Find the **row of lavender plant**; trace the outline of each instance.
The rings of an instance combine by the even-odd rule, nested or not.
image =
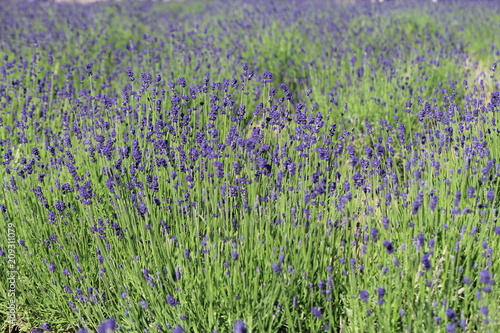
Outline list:
[[[358,7],[310,3],[263,2],[236,6],[221,2],[195,6],[187,13],[178,4],[112,3],[89,6],[65,4],[3,3],[0,79],[0,144],[2,151],[0,211],[3,217],[0,254],[5,258],[0,276],[5,282],[11,263],[19,271],[15,281],[16,321],[10,321],[9,284],[0,285],[1,311],[7,326],[50,331],[171,331],[215,332],[336,331],[496,331],[499,327],[498,253],[500,242],[498,215],[499,132],[495,117],[500,107],[500,94],[494,73],[500,56],[493,32],[483,29],[500,16],[500,8],[492,2],[487,9],[464,1],[448,6],[383,5]],[[483,43],[466,38],[472,30],[483,36]],[[15,229],[15,246],[9,246],[8,229]]]

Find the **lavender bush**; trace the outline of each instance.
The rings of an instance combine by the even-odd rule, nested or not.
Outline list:
[[[130,2],[85,4],[0,1],[0,179],[0,214],[3,218],[0,236],[0,315],[3,331],[76,332],[403,332],[499,332],[498,282],[500,239],[499,207],[500,139],[496,116],[500,110],[500,87],[495,72],[500,56],[500,3],[463,1],[417,2],[348,5],[317,1],[190,2],[186,3]]]

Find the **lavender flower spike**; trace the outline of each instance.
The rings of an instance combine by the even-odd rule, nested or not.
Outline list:
[[[244,322],[240,320],[237,320],[234,325],[233,330],[234,333],[247,333],[247,328]]]
[[[366,290],[361,290],[359,294],[360,298],[363,302],[367,302],[369,297],[369,292]]]
[[[172,332],[175,333],[183,333],[185,332],[184,328],[180,325],[177,325],[173,330]]]
[[[117,327],[115,320],[113,317],[112,317],[107,320],[101,323],[97,330],[97,333],[112,333]]]

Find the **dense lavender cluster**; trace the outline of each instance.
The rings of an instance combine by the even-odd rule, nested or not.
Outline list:
[[[235,7],[224,2],[193,4],[189,12],[174,4],[138,3],[107,3],[92,5],[11,2],[0,3],[2,36],[0,43],[0,215],[3,219],[0,248],[2,267],[18,271],[16,283],[16,321],[9,321],[10,309],[1,304],[0,315],[8,318],[8,327],[36,325],[38,331],[115,332],[173,332],[358,331],[391,332],[424,329],[443,332],[500,330],[498,299],[500,228],[498,220],[500,161],[500,131],[497,120],[500,104],[500,88],[495,72],[500,56],[497,34],[481,30],[485,25],[500,32],[500,5],[488,2],[488,10],[467,1],[450,4],[349,6],[317,2],[254,2]],[[0,284],[0,304],[10,303],[5,285]],[[7,235],[15,228],[15,243]],[[483,37],[471,39],[472,31]]]

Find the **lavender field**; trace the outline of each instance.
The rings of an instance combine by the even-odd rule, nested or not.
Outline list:
[[[5,0],[0,4],[0,332],[306,332],[500,332],[500,302],[500,180],[500,81],[495,70],[500,59],[500,1],[427,1],[335,3],[328,1],[270,1],[100,2],[92,4]]]

